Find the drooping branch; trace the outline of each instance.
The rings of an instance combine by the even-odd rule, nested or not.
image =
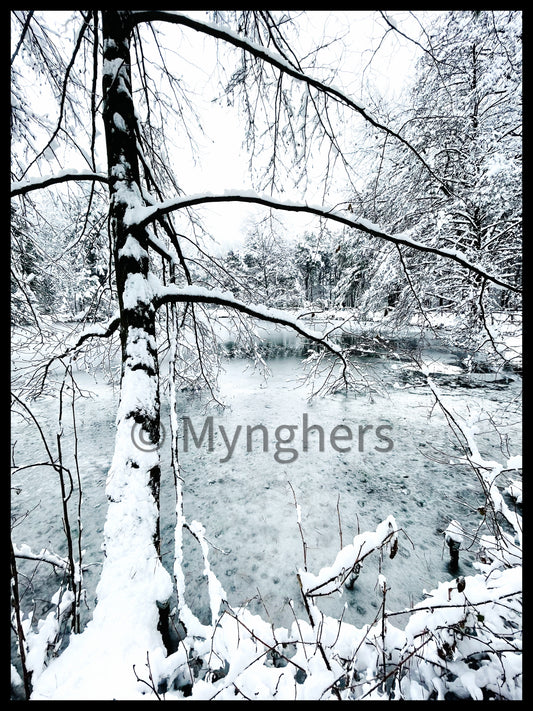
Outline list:
[[[197,286],[179,287],[173,285],[161,286],[154,298],[154,304],[156,308],[168,303],[200,303],[226,307],[260,320],[288,327],[292,329],[302,336],[322,345],[330,352],[344,361],[342,349],[328,339],[326,335],[305,327],[305,325],[292,318],[285,312],[277,309],[269,308],[254,304],[248,304],[237,299],[229,292],[222,292]]]
[[[388,234],[377,225],[361,217],[353,218],[342,212],[320,206],[284,201],[265,195],[246,190],[247,191],[227,191],[219,195],[207,193],[192,195],[183,198],[171,199],[151,207],[137,208],[126,214],[125,218],[132,225],[145,226],[153,220],[178,209],[212,203],[233,202],[257,204],[276,209],[292,212],[301,212],[328,219],[361,231],[373,237],[420,251],[430,253],[454,261],[475,274],[499,286],[517,293],[522,293],[520,288],[486,272],[482,267],[472,263],[460,250],[431,246],[413,239],[404,233]]]
[[[84,36],[89,26],[93,12],[90,9],[85,17],[82,11],[83,22],[82,26],[78,34],[74,48],[68,64],[65,69],[61,90],[59,106],[59,115],[57,121],[56,127],[50,135],[46,144],[43,149],[39,152],[27,166],[25,172],[26,173],[53,144],[62,127],[64,115],[65,103],[68,97],[68,93],[67,88],[71,72],[73,68],[82,44]]]

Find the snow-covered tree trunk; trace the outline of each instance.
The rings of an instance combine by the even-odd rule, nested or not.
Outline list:
[[[104,99],[103,110],[106,138],[110,192],[110,222],[113,241],[116,281],[120,313],[120,331],[122,351],[121,403],[118,418],[119,429],[115,457],[108,485],[108,494],[111,501],[121,502],[132,479],[142,479],[157,510],[159,505],[160,466],[157,451],[160,421],[158,386],[158,366],[155,336],[155,309],[152,303],[146,229],[126,226],[125,215],[127,210],[142,205],[136,146],[134,109],[131,92],[129,33],[128,12],[110,11],[103,14],[104,52],[103,85]],[[151,536],[154,547],[159,554],[159,519],[156,515]],[[136,444],[146,443],[146,447],[139,448]]]
[[[158,449],[160,422],[160,408],[158,386],[159,371],[155,335],[155,310],[152,300],[146,227],[127,227],[125,216],[127,211],[142,205],[136,142],[135,114],[131,91],[129,11],[103,11],[102,18],[104,55],[103,76],[103,113],[107,151],[110,194],[110,223],[113,242],[116,281],[120,313],[120,330],[122,353],[122,376],[115,451],[107,483],[109,507],[105,530],[105,546],[106,558],[101,586],[105,586],[105,568],[115,579],[120,570],[124,575],[124,595],[129,596],[132,585],[140,586],[139,605],[164,607],[169,595],[167,577],[160,563],[159,505],[160,465]]]

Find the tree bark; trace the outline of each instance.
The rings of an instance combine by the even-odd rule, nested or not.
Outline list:
[[[102,26],[104,45],[104,62],[103,87],[103,117],[105,128],[110,196],[110,223],[113,241],[114,259],[120,318],[120,333],[122,352],[122,389],[127,386],[128,374],[136,371],[145,375],[148,383],[155,387],[136,400],[134,406],[122,413],[124,419],[136,424],[143,430],[139,434],[139,441],[157,447],[159,442],[160,410],[158,391],[158,363],[155,336],[155,310],[150,294],[148,255],[148,239],[146,228],[125,226],[125,214],[127,210],[143,204],[140,197],[140,178],[136,142],[136,123],[131,90],[130,46],[130,11],[113,11],[102,12]],[[150,468],[149,483],[156,504],[159,509],[160,467],[158,462]],[[153,541],[159,554],[160,548],[159,519]],[[136,463],[134,457],[131,463],[134,469]]]
[[[149,238],[146,226],[129,226],[125,216],[129,211],[143,206],[137,150],[137,130],[132,92],[130,57],[130,11],[102,11],[103,53],[103,115],[107,151],[110,198],[109,222],[112,239],[118,301],[122,361],[121,384],[115,450],[106,488],[109,506],[104,535],[106,559],[102,576],[106,575],[112,589],[116,589],[119,578],[124,574],[123,586],[125,594],[134,593],[132,585],[139,586],[140,593],[134,595],[146,606],[156,605],[154,612],[164,645],[169,652],[168,617],[171,580],[161,563],[160,536],[160,482],[161,474],[159,452],[160,426],[159,375],[155,327],[156,312],[148,253]]]

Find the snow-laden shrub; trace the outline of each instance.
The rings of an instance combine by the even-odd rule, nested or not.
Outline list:
[[[317,576],[299,571],[301,587],[308,615],[308,620],[295,620],[290,629],[274,629],[271,624],[245,610],[235,611],[225,603],[220,606],[217,621],[209,630],[198,626],[187,611],[187,635],[178,652],[160,662],[159,672],[166,699],[187,694],[192,699],[273,699],[277,700],[392,699],[521,699],[521,566],[508,566],[495,560],[479,565],[482,570],[478,574],[440,584],[409,612],[408,622],[403,629],[393,624],[396,614],[385,611],[375,624],[359,629],[348,623],[324,615],[320,610],[316,595],[320,592],[336,594],[355,565],[371,552],[387,549],[392,553],[397,543],[398,529],[390,517],[373,532],[361,534],[340,552],[331,567],[322,569]],[[385,597],[387,580],[381,574],[378,581]]]

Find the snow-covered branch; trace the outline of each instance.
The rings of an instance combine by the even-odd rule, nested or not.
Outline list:
[[[108,179],[107,175],[91,171],[78,171],[74,169],[66,169],[53,175],[34,178],[26,180],[11,183],[11,197],[15,197],[19,195],[25,194],[31,191],[44,188],[61,183],[71,181],[89,181],[107,183]]]
[[[390,234],[371,222],[362,217],[353,218],[343,212],[321,206],[280,200],[267,195],[247,190],[229,190],[220,194],[202,193],[180,198],[173,198],[149,207],[138,207],[128,211],[125,218],[129,225],[145,226],[155,219],[179,209],[212,203],[229,202],[251,203],[285,211],[307,213],[336,222],[397,245],[409,247],[416,250],[433,254],[454,261],[474,273],[503,288],[520,293],[520,288],[486,272],[482,267],[469,261],[463,252],[456,249],[440,248],[422,243],[403,233]]]
[[[322,345],[330,352],[344,361],[342,349],[328,339],[327,335],[306,327],[303,323],[283,310],[267,307],[257,304],[243,302],[235,298],[231,292],[224,292],[199,286],[178,287],[172,284],[165,286],[161,285],[154,298],[156,308],[166,303],[205,303],[230,308],[255,318],[291,328],[302,336]]]
[[[303,594],[310,596],[319,596],[328,595],[343,585],[356,565],[360,564],[370,553],[387,545],[391,545],[391,556],[395,553],[398,530],[394,517],[390,516],[380,523],[374,532],[365,532],[355,536],[352,543],[341,549],[332,565],[324,568],[316,575],[300,569],[299,573]]]
[[[522,517],[508,506],[496,482],[501,473],[506,470],[506,466],[500,462],[486,459],[480,452],[476,440],[476,419],[472,414],[467,419],[447,406],[437,387],[429,376],[427,382],[436,402],[443,412],[465,455],[457,461],[472,467],[482,487],[485,497],[485,516],[489,518],[493,535],[485,535],[481,537],[480,544],[491,560],[508,567],[514,566],[521,562],[523,530]],[[498,522],[501,515],[513,529],[514,534],[508,534]],[[516,466],[521,466],[521,457],[512,457],[507,466],[511,469]]]
[[[239,34],[217,24],[194,19],[182,13],[156,10],[150,11],[132,11],[132,24],[136,25],[142,22],[162,21],[185,26],[229,43],[249,53],[276,68],[295,79],[303,82],[357,112],[374,127],[385,132],[399,141],[415,154],[417,158],[424,166],[434,179],[438,181],[445,191],[449,194],[449,189],[435,173],[412,144],[399,134],[379,121],[359,102],[346,94],[339,88],[328,84],[301,71],[279,54]]]
[[[69,352],[78,348],[82,345],[84,341],[94,337],[106,338],[113,334],[118,328],[120,324],[120,318],[118,314],[116,314],[111,317],[105,325],[96,325],[81,333],[77,341],[68,351]]]
[[[34,552],[26,543],[19,546],[13,544],[14,553],[16,558],[48,563],[57,568],[68,571],[70,567],[69,561],[67,559],[60,556],[45,548],[41,549],[38,553]]]

